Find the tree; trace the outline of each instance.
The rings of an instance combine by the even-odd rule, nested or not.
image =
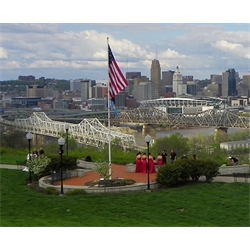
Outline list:
[[[1,147],[5,147],[12,148],[20,149],[27,148],[28,143],[26,138],[23,132],[20,131],[12,128],[9,128],[8,132],[3,134],[1,134]]]
[[[188,138],[185,137],[179,133],[174,133],[176,134],[173,134],[168,137],[160,138],[161,139],[156,139],[154,144],[153,145],[150,150],[153,156],[154,155],[159,155],[157,154],[163,151],[161,150],[165,150],[169,157],[170,150],[172,149],[176,152],[177,156],[182,156],[183,154],[187,154],[189,151]]]
[[[237,141],[249,139],[250,137],[249,131],[237,131],[239,132],[234,132],[230,134],[229,133],[228,139],[229,137],[229,141]]]
[[[46,168],[49,164],[51,161],[51,159],[46,156],[42,156],[44,157],[31,158],[33,159],[27,161],[26,164],[26,165],[30,170],[32,173],[38,177],[40,177],[46,169]]]
[[[105,162],[98,161],[94,163],[95,165],[95,171],[101,176],[99,177],[105,179],[103,180],[108,180],[109,178],[112,174],[113,173],[109,174],[109,164],[106,162]]]

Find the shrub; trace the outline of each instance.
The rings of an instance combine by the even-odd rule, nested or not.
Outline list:
[[[206,181],[209,182],[211,181],[213,177],[217,176],[219,172],[219,164],[211,160],[193,160],[185,159],[183,160],[179,160],[172,164],[167,164],[159,168],[156,177],[156,182],[160,184],[162,186],[171,186],[180,183],[184,184],[185,183],[191,179],[192,181],[196,181],[198,180],[200,176],[204,175],[206,177]]]
[[[112,173],[110,175],[109,171],[109,167],[110,168],[108,163],[106,162],[104,162],[98,161],[94,163],[95,165],[95,171],[101,176],[99,177],[105,179],[103,180],[108,180]]]
[[[186,171],[188,176],[193,180],[191,181],[197,181],[202,174],[202,161],[198,160],[188,159],[190,160],[185,160],[185,162],[183,164],[184,171]]]
[[[31,160],[26,161],[26,165],[34,175],[38,177],[41,176],[49,164],[51,160],[51,159],[46,156],[42,156],[44,157],[40,157],[29,159]]]
[[[76,189],[66,192],[66,195],[70,196],[75,195],[81,195],[86,194],[86,191],[82,189]]]
[[[53,171],[59,171],[61,167],[61,160],[59,155],[51,155],[50,157],[51,161],[48,166],[46,170],[46,174],[50,174]],[[76,165],[77,158],[73,156],[69,156],[63,155],[62,162],[62,166],[63,170],[73,170],[77,168],[77,163]]]
[[[45,189],[44,187],[44,192],[45,194],[54,195],[59,195],[59,191],[54,187],[46,187]]]
[[[209,182],[211,182],[212,179],[219,174],[219,169],[220,165],[217,163],[211,160],[207,161],[203,161],[202,164],[202,174],[206,177],[206,181]]]
[[[180,178],[181,178],[183,167],[177,164],[178,163],[174,163],[172,164],[167,164],[159,168],[156,176],[156,182],[160,184],[162,186],[170,186],[178,183],[179,179]]]

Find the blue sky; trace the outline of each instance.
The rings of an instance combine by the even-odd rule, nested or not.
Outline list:
[[[33,75],[38,78],[43,76],[47,78],[66,79],[88,78],[98,80],[107,78],[107,36],[115,58],[123,73],[127,71],[139,71],[150,78],[150,71],[151,61],[156,58],[160,61],[162,71],[173,70],[178,66],[182,75],[193,75],[195,79],[201,79],[210,78],[210,74],[220,74],[229,68],[234,68],[241,76],[249,74],[250,68],[249,64],[250,54],[249,46],[250,42],[250,25],[245,19],[248,15],[247,8],[243,6],[237,11],[236,20],[228,18],[235,15],[235,6],[227,6],[227,16],[221,19],[221,15],[224,5],[219,6],[216,2],[210,1],[210,6],[197,6],[196,1],[173,2],[170,8],[174,11],[169,12],[169,3],[165,8],[161,2],[155,1],[157,8],[150,6],[145,7],[128,1],[116,11],[106,6],[117,6],[117,1],[92,1],[90,6],[85,4],[78,6],[74,0],[67,4],[53,5],[46,1],[35,5],[33,1],[16,2],[16,10],[18,14],[9,15],[13,9],[13,1],[9,0],[6,6],[5,16],[0,18],[1,25],[0,48],[0,80],[12,80],[17,79],[19,75]],[[98,10],[102,10],[102,16]],[[240,7],[241,0],[238,3]]]

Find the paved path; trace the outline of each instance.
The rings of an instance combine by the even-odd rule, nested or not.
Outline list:
[[[0,164],[0,168],[14,169],[18,169],[17,165],[10,165],[4,164]]]
[[[119,169],[123,170],[124,173],[120,173],[116,175],[118,175],[118,177],[126,178],[124,177],[133,179],[137,182],[143,183],[147,183],[147,181],[146,174],[134,173],[128,173],[126,172],[126,168],[125,166],[121,166]],[[232,176],[217,176],[211,181],[214,182],[218,182],[233,183],[234,181],[234,177]],[[17,170],[18,169],[17,165],[0,164],[0,168],[15,169]],[[97,178],[96,176],[98,176],[97,173],[93,172],[89,172],[88,174],[85,174],[91,178],[89,179],[93,180]],[[78,178],[73,178],[68,180],[64,180],[65,183],[65,181],[67,182],[68,181],[67,185],[75,185],[72,183],[73,179],[76,179],[76,181],[79,181],[80,177],[76,177]],[[240,182],[245,183],[245,178],[243,177],[238,177],[236,182]],[[156,174],[150,174],[151,178],[150,177],[150,182],[154,181],[153,179],[155,178]],[[201,180],[205,180],[205,177],[200,177]],[[92,175],[91,173],[93,173],[93,178],[88,175]],[[250,183],[250,179],[248,178],[247,182]],[[81,181],[82,183],[84,182],[82,181]]]

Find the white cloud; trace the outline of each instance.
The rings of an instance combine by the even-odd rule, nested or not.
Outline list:
[[[20,62],[14,61],[3,61],[1,65],[2,69],[6,70],[10,69],[13,70],[11,69],[16,69],[21,68]]]
[[[224,40],[221,40],[214,43],[212,43],[212,46],[217,49],[227,53],[233,55],[237,57],[241,57],[243,58],[250,59],[250,55],[249,48],[245,47],[241,44],[235,43],[231,43]]]
[[[1,47],[0,48],[0,59],[7,59],[8,57],[8,52],[5,48]]]
[[[222,63],[222,58],[227,58],[227,65],[233,68],[244,67],[246,72],[247,65],[246,60],[250,58],[248,46],[249,42],[249,36],[247,32],[240,31],[234,32],[230,32],[223,30],[223,24],[183,24],[100,24],[98,25],[78,24],[76,31],[74,24],[72,29],[68,28],[63,32],[63,24],[2,24],[4,35],[0,37],[0,57],[3,69],[23,69],[32,73],[41,69],[46,69],[52,74],[54,69],[56,73],[63,69],[72,80],[76,71],[79,70],[79,75],[84,73],[85,77],[94,78],[93,72],[97,71],[105,77],[107,72],[107,37],[109,37],[109,42],[114,55],[119,65],[123,71],[141,71],[143,75],[150,77],[150,69],[152,60],[156,58],[160,61],[162,70],[175,70],[177,64],[184,74],[194,75],[197,72],[204,72],[208,78],[210,69],[210,74],[224,71],[224,60]]]
[[[181,58],[185,58],[188,56],[182,55],[176,51],[174,50],[172,50],[168,48],[167,50],[160,53],[160,58],[165,59],[176,59]]]

